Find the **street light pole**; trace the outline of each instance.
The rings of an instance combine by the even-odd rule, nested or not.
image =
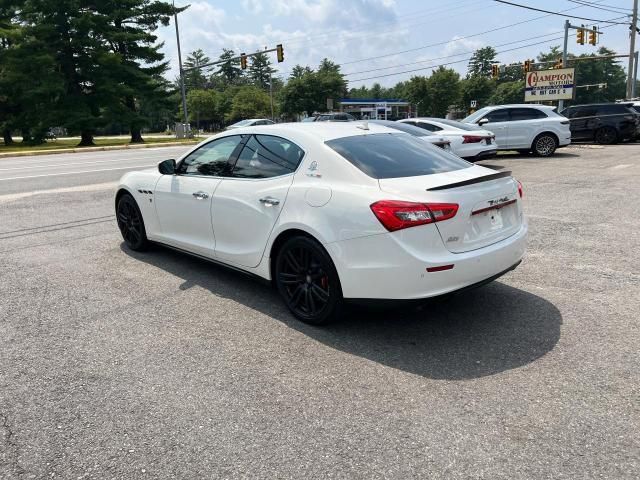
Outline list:
[[[270,68],[269,71],[269,82],[270,94],[271,114],[271,120],[274,121],[274,108],[273,99],[272,80],[272,74]]]
[[[638,7],[638,0],[634,0],[633,9],[630,32],[630,42],[629,57],[627,77],[627,87],[626,98],[628,99],[632,98],[633,86],[634,54],[635,56],[635,40],[637,33]]]
[[[565,20],[564,31],[564,43],[562,59],[562,64],[563,68],[567,68],[567,60],[568,40],[568,36],[570,25],[569,20]],[[563,110],[564,104],[564,100],[558,100],[558,106],[557,111],[560,112]]]
[[[174,19],[176,34],[177,45],[179,65],[182,103],[184,116],[184,123],[188,125],[188,116],[186,99],[185,80],[183,67],[181,55],[181,51],[177,13],[175,10],[175,1],[173,2],[174,12]]]

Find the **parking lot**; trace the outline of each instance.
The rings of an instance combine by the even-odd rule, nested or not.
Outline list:
[[[0,160],[0,478],[425,478],[436,475],[448,478],[524,479],[539,478],[637,478],[640,474],[640,273],[640,143],[606,146],[579,145],[561,149],[551,159],[507,154],[480,163],[498,170],[509,170],[524,184],[524,201],[530,227],[528,253],[519,268],[485,287],[400,310],[351,309],[341,323],[320,329],[295,321],[272,289],[234,272],[157,246],[143,254],[125,249],[113,216],[113,187],[122,170],[79,166],[76,174],[58,166],[58,178],[26,173],[6,174],[26,162],[46,163],[48,157]],[[157,162],[133,159],[132,167]]]

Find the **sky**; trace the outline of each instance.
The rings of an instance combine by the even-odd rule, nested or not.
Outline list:
[[[214,61],[224,48],[249,53],[283,44],[285,61],[277,64],[274,51],[272,60],[280,75],[286,78],[296,63],[314,68],[326,57],[341,65],[341,70],[349,81],[349,88],[378,83],[384,86],[392,86],[415,75],[428,75],[441,63],[465,75],[469,56],[473,50],[491,45],[499,52],[497,59],[502,63],[522,62],[555,45],[561,46],[565,16],[550,15],[488,0],[194,0],[176,0],[176,6],[191,5],[178,16],[183,62],[188,52],[201,49]],[[614,20],[627,25],[598,23],[603,32],[598,43],[619,53],[629,53],[629,18],[633,0],[511,0],[516,3],[546,10],[598,20]],[[176,78],[179,69],[174,22],[170,26],[159,28],[156,33],[164,45],[163,50],[170,62],[169,78]],[[569,51],[576,54],[595,52],[596,47],[576,44],[575,31],[570,31]],[[596,23],[588,20],[568,18],[575,25]],[[584,6],[585,1],[599,7]],[[626,69],[627,59],[620,59]]]

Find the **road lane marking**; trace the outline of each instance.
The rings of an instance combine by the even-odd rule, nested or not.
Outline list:
[[[4,168],[0,168],[0,171],[25,170],[34,169],[51,168],[55,168],[64,166],[85,165],[93,165],[97,164],[119,162],[126,161],[149,160],[153,160],[146,157],[137,157],[133,158],[124,158],[120,159],[104,160],[92,162],[79,162],[58,164],[36,165],[31,165],[18,167]]]
[[[84,185],[69,187],[63,187],[52,189],[38,190],[27,192],[22,192],[0,195],[0,203],[12,201],[36,195],[47,194],[69,193],[80,192],[88,192],[106,190],[112,190],[114,191],[118,184],[117,182],[107,182],[105,183]]]
[[[129,169],[142,168],[146,168],[153,167],[157,165],[155,162],[154,164],[140,165],[134,165],[125,167],[104,169],[93,170],[56,173],[36,175],[4,178],[0,178],[0,181],[4,181],[24,179],[37,178],[55,176],[69,175],[89,173],[109,171],[125,170]]]

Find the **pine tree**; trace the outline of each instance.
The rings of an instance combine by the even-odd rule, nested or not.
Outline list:
[[[251,81],[255,86],[267,90],[269,87],[271,75],[277,71],[271,66],[271,62],[267,54],[261,53],[251,57],[248,76]]]

